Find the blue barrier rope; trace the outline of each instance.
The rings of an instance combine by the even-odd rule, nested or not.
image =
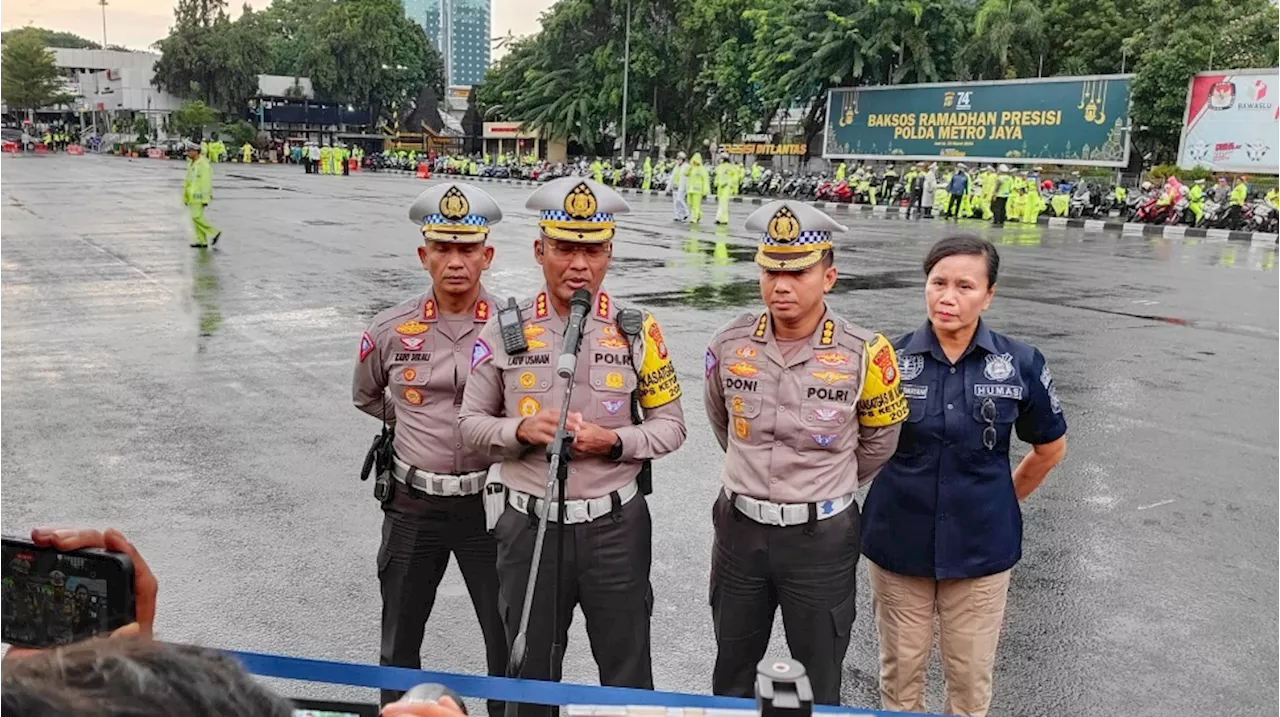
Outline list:
[[[227,654],[239,660],[250,673],[261,676],[312,682],[404,691],[422,683],[439,683],[465,697],[553,705],[652,706],[682,708],[756,710],[755,701],[750,699],[614,687],[593,686],[525,679],[483,676],[311,659],[243,651],[225,650]],[[814,712],[837,714],[856,712],[859,717],[891,717],[903,713],[815,704]]]

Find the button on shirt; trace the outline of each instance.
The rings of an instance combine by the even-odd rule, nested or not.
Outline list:
[[[367,413],[397,426],[393,446],[399,458],[420,470],[448,475],[485,470],[492,460],[464,446],[458,424],[458,413],[467,379],[472,346],[488,318],[493,301],[483,290],[471,314],[454,316],[441,313],[432,291],[377,314],[361,341],[353,379],[353,400],[357,408]]]
[[[654,459],[678,449],[686,435],[678,382],[659,326],[646,313],[642,336],[629,343],[616,324],[616,309],[605,292],[600,292],[585,323],[569,410],[581,412],[585,421],[614,430],[622,441],[622,454],[616,461],[602,455],[581,455],[573,457],[565,496],[573,500],[605,496],[635,479],[644,460]],[[556,376],[556,360],[563,346],[566,321],[554,311],[545,290],[521,306],[528,351],[514,355],[505,352],[496,319],[483,329],[470,356],[471,373],[460,414],[460,426],[465,440],[478,451],[502,460],[501,477],[507,487],[542,497],[549,463],[543,446],[524,446],[515,436],[520,421],[543,410],[558,408],[564,396],[564,381]],[[631,425],[631,392],[636,391],[645,419],[641,425]]]
[[[881,567],[898,574],[939,579],[971,578],[997,573],[1012,567],[1021,557],[1022,519],[1012,480],[1009,450],[1012,433],[1031,445],[1047,444],[1066,434],[1066,424],[1044,356],[1036,349],[991,331],[981,321],[970,346],[955,365],[948,360],[928,323],[896,341],[901,388],[911,408],[895,452],[872,485],[863,508],[862,541],[864,555]],[[988,426],[996,429],[993,449],[985,448],[982,435]],[[991,402],[990,421],[983,417],[983,402]]]

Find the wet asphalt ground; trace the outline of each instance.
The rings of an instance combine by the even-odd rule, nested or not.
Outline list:
[[[377,423],[350,406],[350,377],[361,330],[377,311],[427,287],[413,252],[421,237],[407,219],[407,207],[426,181],[388,176],[312,177],[293,167],[218,165],[209,219],[225,233],[216,251],[192,251],[181,196],[181,162],[61,156],[2,160],[3,531],[11,535],[41,524],[118,525],[140,547],[162,582],[157,633],[167,640],[367,663],[377,661],[379,600],[374,561],[381,514],[357,471]],[[989,324],[1044,351],[1070,423],[1068,457],[1025,504],[1025,558],[1015,570],[997,666],[993,715],[1253,715],[1273,712],[1277,699],[1277,280],[1275,247],[1030,227],[999,230],[974,225],[1002,251],[1003,268]],[[649,307],[661,321],[683,383],[690,430],[684,448],[656,465],[653,646],[658,689],[707,692],[714,653],[707,596],[712,504],[722,461],[701,407],[702,359],[707,339],[725,321],[758,302],[753,238],[741,228],[751,205],[734,205],[731,228],[694,227],[674,223],[665,197],[631,197],[636,213],[623,219],[606,287],[617,300]],[[896,337],[924,321],[922,256],[954,224],[853,217],[837,248],[842,278],[829,301],[848,318]],[[530,293],[541,281],[530,247],[537,230],[525,188],[486,183],[508,215],[495,231],[497,259],[485,282],[499,296]],[[482,643],[460,576],[451,568],[428,627],[423,664],[428,668],[483,673]],[[845,705],[877,706],[876,639],[864,574],[844,682]],[[594,684],[596,675],[579,616],[569,640],[565,679]],[[287,694],[373,700],[372,690],[290,685]],[[942,705],[936,658],[930,672],[929,704]],[[777,623],[773,653],[786,654]]]

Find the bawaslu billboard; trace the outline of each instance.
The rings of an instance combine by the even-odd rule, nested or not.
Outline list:
[[[940,83],[834,89],[829,92],[823,157],[839,159],[961,160],[1014,163],[1047,163],[1122,167],[1128,163],[1129,143],[1130,74],[961,83]]]
[[[1280,154],[1277,150],[1280,113],[1278,69],[1244,69],[1198,73],[1189,83],[1187,105],[1179,148],[1178,165],[1183,168],[1203,167],[1214,171],[1252,173],[1280,174]]]

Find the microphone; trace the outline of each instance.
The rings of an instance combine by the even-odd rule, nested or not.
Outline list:
[[[557,364],[557,375],[562,378],[569,379],[573,377],[584,325],[586,317],[591,307],[591,295],[586,289],[578,289],[573,294],[570,300],[570,311],[566,326],[563,349]]]

